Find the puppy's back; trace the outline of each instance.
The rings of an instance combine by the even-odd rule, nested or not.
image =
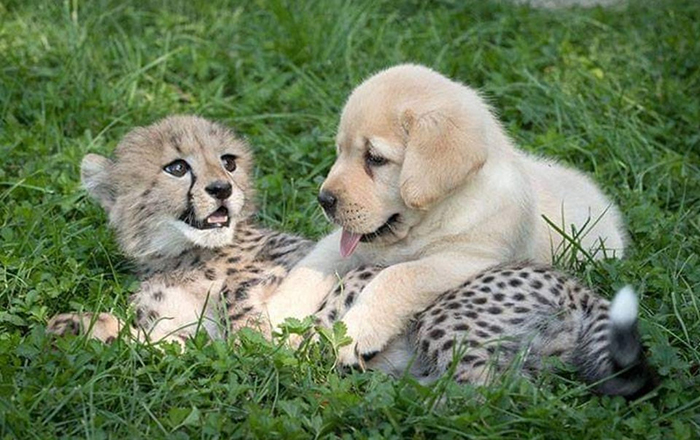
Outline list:
[[[562,249],[559,245],[562,241],[562,235],[548,225],[542,216],[544,216],[573,238],[580,242],[582,248],[591,253],[595,258],[612,257],[622,258],[627,238],[621,214],[615,203],[610,200],[589,177],[578,171],[564,166],[553,161],[523,154],[523,166],[532,183],[539,210],[537,232],[540,236],[536,241],[536,255],[544,261],[550,258],[553,250]],[[572,232],[572,224],[583,231]],[[602,245],[605,249],[605,254],[601,249]],[[562,247],[567,247],[566,240]]]

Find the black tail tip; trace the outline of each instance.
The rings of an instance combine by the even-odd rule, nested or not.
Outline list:
[[[634,400],[649,393],[659,385],[659,379],[655,370],[648,364],[637,328],[638,300],[636,295],[631,287],[625,285],[615,296],[610,307],[610,327],[608,351],[612,369],[612,374],[597,387],[602,394],[623,396],[629,400]]]
[[[635,325],[625,328],[619,328],[613,324],[610,336],[611,338],[609,349],[612,371],[611,377],[601,382],[597,388],[600,393],[608,395],[620,395],[631,401],[649,393],[659,385],[660,381],[657,372],[649,365]]]
[[[618,373],[614,376],[604,381],[597,387],[597,391],[601,394],[615,396],[621,396],[630,401],[635,400],[653,391],[661,383],[658,375],[654,369],[650,367],[645,360],[631,367]]]

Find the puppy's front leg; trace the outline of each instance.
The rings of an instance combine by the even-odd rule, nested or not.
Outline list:
[[[499,263],[492,259],[467,258],[460,254],[437,254],[420,260],[398,264],[385,269],[362,291],[356,304],[348,311],[343,320],[347,327],[348,336],[352,337],[353,341],[349,346],[342,347],[339,354],[339,362],[344,365],[356,365],[370,359],[385,347],[396,336],[403,332],[411,318],[434,302],[439,295],[482,271]]]
[[[339,251],[340,231],[336,231],[319,241],[312,251],[293,268],[267,303],[267,311],[271,325],[274,329],[288,317],[302,319],[315,313],[323,300],[332,289],[339,276],[343,276],[354,260],[348,259],[341,259]]]

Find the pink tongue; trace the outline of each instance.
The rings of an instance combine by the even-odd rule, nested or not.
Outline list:
[[[353,253],[360,241],[362,235],[349,232],[347,230],[343,229],[341,237],[340,248],[340,253],[343,258],[349,257]]]
[[[214,213],[207,218],[207,222],[211,224],[214,223],[224,223],[226,222],[228,218],[227,214],[220,214]]]

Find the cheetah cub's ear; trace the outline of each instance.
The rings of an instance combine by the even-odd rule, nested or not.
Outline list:
[[[83,186],[91,197],[98,201],[105,211],[109,212],[115,200],[115,189],[113,185],[110,181],[109,171],[113,164],[111,160],[105,157],[95,154],[88,154],[83,159],[81,165],[81,178]]]

